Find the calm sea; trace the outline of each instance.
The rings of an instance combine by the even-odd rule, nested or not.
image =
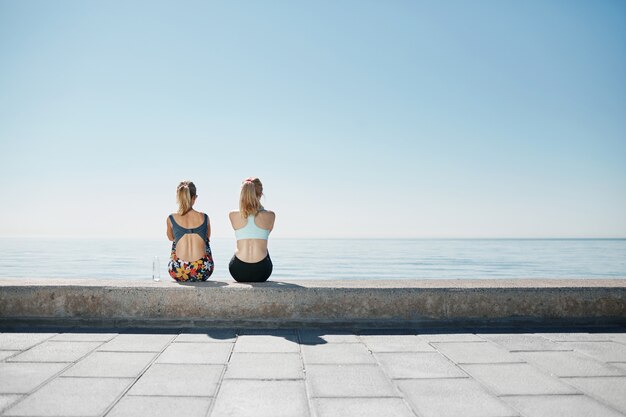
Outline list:
[[[271,239],[270,252],[274,265],[273,279],[367,279],[462,279],[543,278],[547,279],[568,278],[626,278],[626,239],[345,239]],[[0,238],[0,278],[77,278],[151,280],[154,257],[160,258],[161,279],[170,279],[166,272],[170,246],[166,240],[115,239],[70,239]],[[229,279],[228,262],[235,246],[235,240],[214,238],[211,243],[216,264],[215,279]]]

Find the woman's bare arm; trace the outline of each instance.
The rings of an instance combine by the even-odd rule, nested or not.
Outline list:
[[[167,236],[170,241],[174,241],[174,237],[171,223],[169,217],[166,220],[167,227],[167,231],[166,232]]]

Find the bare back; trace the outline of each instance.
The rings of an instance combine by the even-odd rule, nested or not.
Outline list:
[[[264,239],[242,239],[237,241],[237,249],[235,253],[237,258],[244,262],[251,263],[255,263],[264,259],[268,253],[268,240]],[[240,229],[246,226],[248,221],[254,221],[259,228],[272,231],[275,220],[275,213],[271,211],[258,211],[254,218],[243,218],[238,211],[234,211],[229,214],[230,221],[234,230]]]
[[[196,233],[188,233],[178,240],[176,247],[176,256],[183,261],[192,262],[205,257],[206,246],[204,238]],[[200,227],[203,223],[205,218],[203,213],[198,212],[194,210],[190,210],[186,215],[173,214],[174,220],[179,226],[188,229],[192,229]],[[170,219],[168,216],[167,223],[167,235],[170,240],[174,242],[174,236]],[[206,239],[210,238],[211,229],[207,218],[207,234]]]

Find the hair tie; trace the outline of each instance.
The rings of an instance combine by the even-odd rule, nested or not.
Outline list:
[[[244,183],[253,183],[253,179],[254,180],[252,177],[248,177],[248,178],[244,180]]]

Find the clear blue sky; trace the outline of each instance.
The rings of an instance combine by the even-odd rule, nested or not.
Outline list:
[[[250,175],[260,176],[266,187],[266,207],[277,211],[276,237],[626,237],[626,3],[622,1],[222,1],[0,1],[0,235],[131,236],[162,237],[166,215],[175,209],[174,193],[178,181],[191,178],[198,187],[198,209],[210,213],[215,236],[231,236],[226,213],[236,207],[240,181]]]

